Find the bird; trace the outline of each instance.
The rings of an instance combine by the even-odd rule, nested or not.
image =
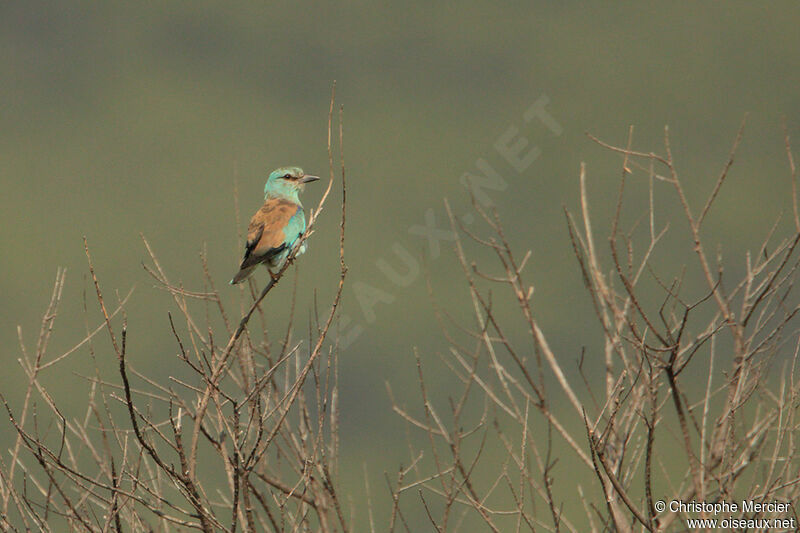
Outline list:
[[[264,204],[252,217],[249,224],[244,254],[238,273],[230,280],[231,285],[240,283],[248,278],[259,264],[265,264],[272,279],[276,279],[272,269],[279,268],[287,257],[297,239],[306,231],[305,213],[298,196],[307,183],[319,180],[319,177],[307,174],[299,167],[278,167],[270,173],[264,188]],[[304,243],[296,254],[299,255],[305,251]]]

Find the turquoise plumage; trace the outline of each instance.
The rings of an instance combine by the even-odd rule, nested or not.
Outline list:
[[[236,284],[248,278],[259,264],[265,264],[273,277],[272,270],[280,267],[285,260],[297,239],[306,231],[306,221],[302,205],[299,200],[299,193],[303,190],[306,183],[318,180],[318,177],[305,174],[300,167],[281,167],[271,172],[264,187],[265,202],[252,218],[248,227],[247,241],[243,258],[238,272],[229,283]],[[297,255],[305,251],[304,243]]]

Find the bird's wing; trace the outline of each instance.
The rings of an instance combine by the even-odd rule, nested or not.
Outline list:
[[[305,231],[306,227],[306,223],[303,208],[298,205],[296,211],[285,226],[284,231],[286,238],[286,243],[289,247],[293,246],[295,242]]]
[[[299,205],[287,200],[271,199],[266,201],[259,211],[252,217],[248,229],[248,235],[244,257],[240,268],[245,268],[269,259],[282,251],[292,244],[297,237],[297,219],[298,213],[302,219],[302,227],[300,234],[306,228],[302,209]]]

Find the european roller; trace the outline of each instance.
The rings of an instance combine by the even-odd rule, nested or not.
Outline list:
[[[252,217],[249,225],[245,250],[239,271],[229,283],[237,284],[247,279],[261,262],[266,265],[272,278],[272,269],[279,267],[288,255],[293,245],[306,229],[306,222],[303,208],[297,195],[303,190],[306,183],[318,180],[318,176],[306,175],[300,167],[282,167],[271,172],[265,184],[265,203]],[[305,251],[304,243],[297,255]]]

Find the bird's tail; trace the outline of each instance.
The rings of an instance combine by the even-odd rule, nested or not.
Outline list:
[[[239,271],[230,282],[231,286],[232,285],[238,284],[246,279],[250,276],[257,265],[254,265],[239,269]]]

